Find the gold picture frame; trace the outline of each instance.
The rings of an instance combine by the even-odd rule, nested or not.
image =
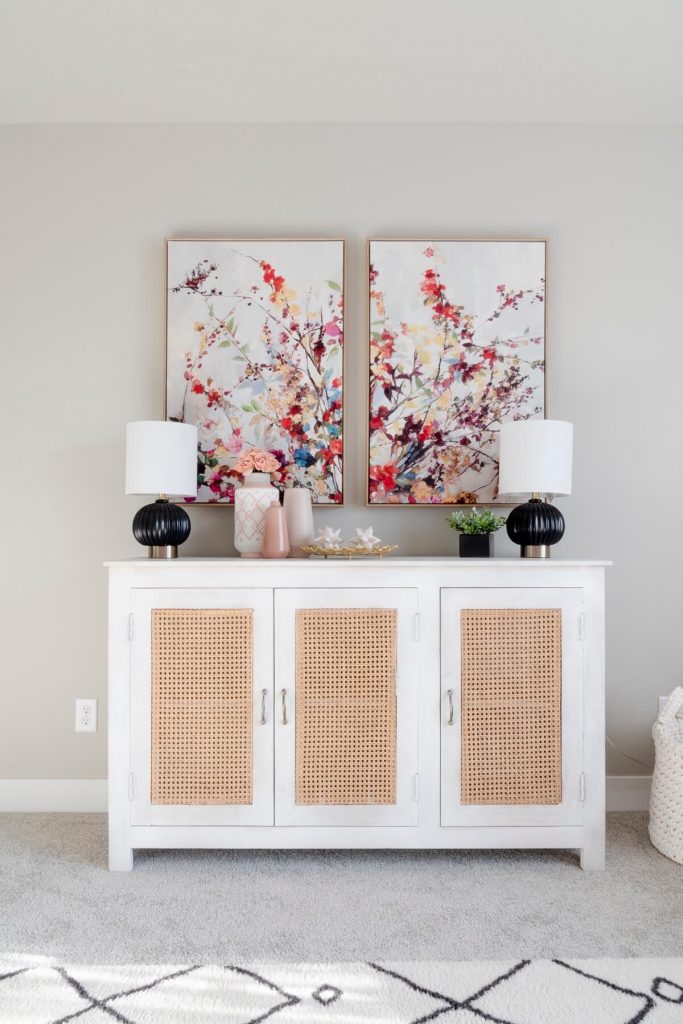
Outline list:
[[[339,309],[336,314],[342,331],[339,340],[340,393],[341,408],[335,411],[334,428],[339,427],[338,437],[342,449],[331,458],[332,463],[338,458],[338,475],[335,471],[336,489],[329,492],[340,495],[340,500],[315,500],[321,496],[314,491],[314,503],[316,508],[339,508],[344,506],[347,478],[344,455],[345,431],[345,404],[344,387],[346,371],[346,319],[344,305],[347,276],[347,239],[336,236],[279,237],[252,236],[246,237],[202,236],[198,237],[170,237],[165,240],[166,254],[166,303],[164,355],[164,394],[163,398],[164,418],[180,418],[173,415],[174,410],[169,399],[169,392],[171,344],[169,340],[171,331],[169,294],[172,290],[170,278],[170,257],[171,247],[179,244],[203,247],[224,246],[265,247],[264,252],[271,246],[305,246],[312,244],[341,247],[339,261],[341,281],[335,281],[333,276],[320,279],[326,284],[337,286],[336,292],[339,302]],[[178,500],[178,504],[206,507],[232,507],[234,500],[184,500],[181,496]],[[298,483],[305,482],[298,478],[303,474],[297,473]],[[179,369],[176,360],[175,373]],[[199,459],[201,454],[201,439]]]
[[[377,492],[372,490],[373,481],[371,477],[373,469],[372,444],[373,436],[372,409],[373,368],[372,364],[373,348],[373,309],[373,292],[371,276],[373,269],[373,246],[398,244],[431,247],[479,244],[508,246],[531,245],[542,247],[542,258],[539,264],[542,268],[542,382],[540,386],[542,417],[547,416],[547,290],[548,240],[544,238],[516,238],[488,237],[464,238],[442,237],[432,235],[423,237],[397,237],[389,236],[368,238],[366,244],[366,342],[365,347],[366,373],[365,402],[366,406],[365,469],[365,506],[369,508],[429,508],[488,506],[503,508],[510,507],[511,503],[489,495],[477,496],[475,500],[395,500],[377,500]]]

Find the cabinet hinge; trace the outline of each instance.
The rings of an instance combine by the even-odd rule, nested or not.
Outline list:
[[[419,640],[420,636],[420,615],[417,611],[414,615],[414,640]]]
[[[415,772],[414,777],[414,801],[417,802],[419,798],[419,774]]]
[[[130,612],[128,619],[128,637],[129,641],[134,640],[135,634],[135,627],[134,614]]]
[[[581,612],[578,619],[578,632],[579,640],[583,640],[585,635],[585,613]]]
[[[135,775],[131,772],[128,777],[128,797],[129,801],[133,801],[135,798]]]
[[[579,776],[579,798],[580,802],[585,802],[586,796],[586,784],[585,773],[581,772]]]

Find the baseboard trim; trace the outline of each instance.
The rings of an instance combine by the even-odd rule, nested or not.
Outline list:
[[[26,780],[0,779],[0,812],[105,812],[107,808],[107,779],[68,779]],[[606,782],[606,802],[608,811],[644,811],[648,810],[651,781],[651,776],[608,776]]]
[[[103,812],[107,810],[107,779],[0,779],[0,812]]]
[[[649,805],[652,776],[608,776],[606,782],[606,805],[607,811],[648,811]]]

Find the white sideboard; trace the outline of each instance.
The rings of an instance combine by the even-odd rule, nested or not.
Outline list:
[[[517,559],[395,558],[384,560],[180,559],[176,561],[133,560],[109,563],[109,864],[113,870],[131,870],[134,850],[150,848],[570,848],[578,851],[583,869],[604,868],[604,562]]]

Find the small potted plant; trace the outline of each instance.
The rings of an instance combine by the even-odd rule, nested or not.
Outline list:
[[[489,509],[479,510],[475,505],[467,512],[460,511],[452,513],[448,519],[449,526],[459,532],[459,553],[461,557],[472,557],[477,558],[490,557],[492,534],[504,525],[505,519]]]

